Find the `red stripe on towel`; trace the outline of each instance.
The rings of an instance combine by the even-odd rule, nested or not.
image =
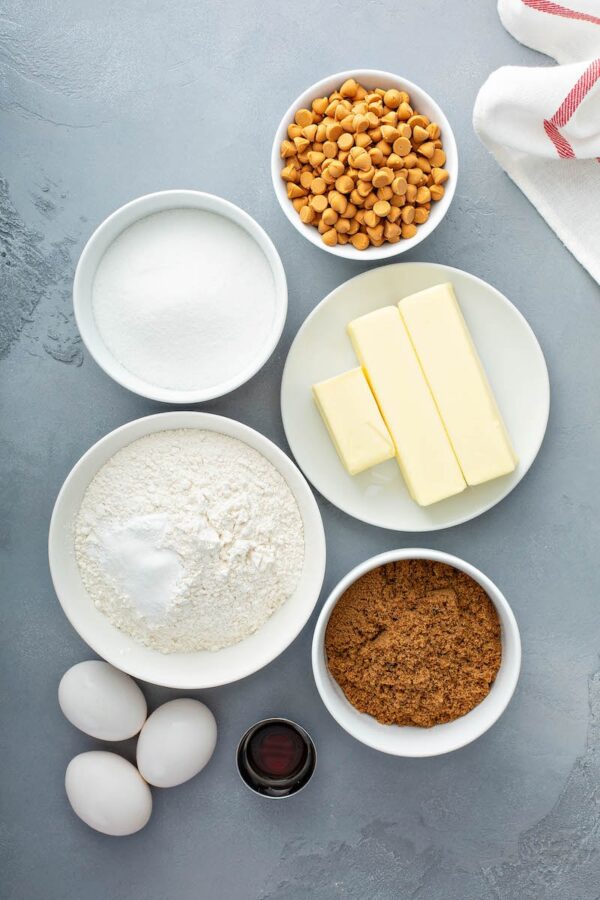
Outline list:
[[[543,12],[565,18],[592,23],[600,26],[600,18],[591,14],[579,11],[571,10],[551,0],[520,0],[524,5],[537,11]]]
[[[575,154],[570,144],[560,133],[555,125],[550,120],[544,120],[544,130],[554,145],[560,158],[575,158]]]
[[[558,127],[563,127],[569,120],[586,95],[600,77],[600,57],[591,63],[578,80],[561,104],[553,116],[551,122]]]
[[[565,126],[590,90],[600,78],[600,57],[591,63],[581,76],[562,102],[550,120],[544,120],[544,130],[556,148],[559,158],[574,158],[575,154],[568,140],[561,135],[559,129]]]

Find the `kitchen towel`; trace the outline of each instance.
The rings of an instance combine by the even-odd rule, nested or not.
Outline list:
[[[600,284],[600,0],[565,0],[564,4],[550,0],[498,0],[498,11],[504,27],[520,42],[554,58],[560,65],[540,68],[507,66],[496,70],[481,88],[476,100],[473,117],[476,133],[504,169],[530,200],[572,253]]]

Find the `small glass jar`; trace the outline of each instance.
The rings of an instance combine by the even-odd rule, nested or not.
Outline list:
[[[240,776],[246,785],[256,793],[262,796],[277,799],[292,796],[304,788],[312,776],[316,766],[316,752],[314,744],[307,731],[287,718],[269,718],[261,721],[252,726],[243,736],[237,749],[237,765]]]

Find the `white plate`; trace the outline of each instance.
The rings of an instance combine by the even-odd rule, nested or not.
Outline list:
[[[326,499],[353,517],[384,528],[409,532],[431,531],[456,525],[480,515],[504,498],[524,476],[537,455],[546,430],[550,398],[548,373],[542,351],[532,330],[520,312],[499,291],[477,277],[451,267],[425,262],[392,264],[376,268],[347,281],[327,296],[304,321],[291,347],[283,373],[281,397],[282,418],[288,442],[301,470]],[[345,472],[311,396],[311,385],[358,365],[345,328],[352,319],[384,306],[395,304],[403,297],[447,280],[452,283],[499,404],[520,462],[512,474],[469,489],[444,501],[422,509],[410,497],[394,459],[353,477]]]
[[[132,421],[108,434],[89,449],[71,470],[56,500],[49,531],[49,561],[54,587],[64,612],[80,636],[96,653],[121,670],[148,682],[181,689],[205,688],[232,682],[257,671],[278,656],[297,636],[311,615],[320,593],[325,569],[325,540],[321,516],[309,486],[296,467],[280,449],[258,432],[234,420],[206,413],[183,411],[163,413]],[[121,448],[150,433],[177,428],[198,428],[224,434],[242,441],[263,455],[283,476],[295,497],[303,520],[305,543],[304,567],[296,591],[257,632],[235,645],[215,652],[206,651],[164,654],[140,644],[111,624],[108,618],[95,607],[82,582],[74,551],[73,523],[88,485],[99,469]]]

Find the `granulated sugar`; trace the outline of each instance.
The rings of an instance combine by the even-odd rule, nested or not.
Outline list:
[[[173,390],[196,390],[224,383],[250,368],[270,339],[276,312],[275,284],[270,266],[262,250],[245,230],[225,217],[198,209],[183,208],[160,211],[134,223],[114,240],[99,263],[92,289],[93,312],[100,336],[115,358],[130,372],[152,385]]]
[[[124,447],[101,468],[87,488],[75,524],[75,549],[82,580],[95,605],[118,627],[136,640],[163,652],[215,650],[237,643],[260,627],[295,591],[304,564],[304,539],[302,519],[294,497],[280,473],[260,454],[237,439],[197,428],[155,432]]]

